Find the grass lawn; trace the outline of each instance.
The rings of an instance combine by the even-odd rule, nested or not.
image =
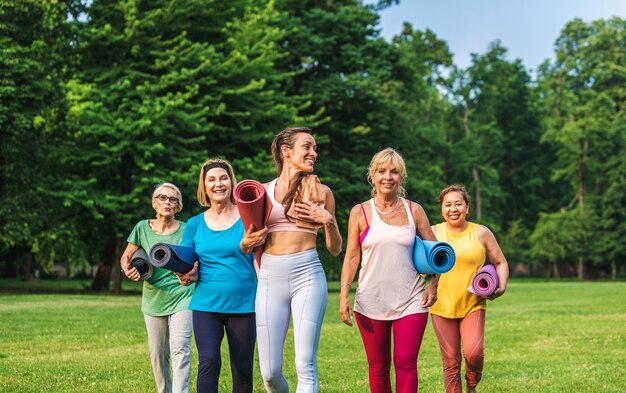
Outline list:
[[[626,282],[551,282],[512,280],[505,296],[488,304],[483,381],[477,386],[480,392],[626,392]],[[155,392],[148,355],[146,334],[140,307],[140,295],[121,296],[61,293],[17,293],[19,285],[0,279],[0,392]],[[330,283],[329,303],[323,328],[319,354],[320,392],[368,392],[367,367],[363,348],[357,328],[343,325],[338,316],[338,283]],[[443,392],[440,354],[432,327],[429,322],[419,358],[420,392]],[[295,392],[296,380],[293,362],[293,337],[291,331],[287,341],[285,370],[291,389]],[[230,392],[230,374],[228,358],[223,345],[224,354],[220,392]],[[254,392],[264,392],[256,363]],[[194,343],[192,387],[194,392],[197,357]],[[136,293],[138,287],[125,281],[124,287]],[[36,285],[41,292],[46,285],[40,283]],[[75,288],[84,288],[84,284],[77,284]]]

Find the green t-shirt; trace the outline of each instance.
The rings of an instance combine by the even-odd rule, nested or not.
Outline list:
[[[173,272],[162,268],[154,267],[154,272],[151,278],[144,281],[143,287],[142,308],[142,313],[152,316],[161,316],[170,315],[179,311],[188,309],[190,301],[192,297],[195,285],[183,286]],[[149,220],[143,220],[138,222],[129,236],[127,241],[136,245],[142,248],[148,253],[153,245],[159,242],[170,244],[179,245],[184,231],[185,223],[181,222],[177,231],[168,235],[162,235],[154,233],[150,227]]]

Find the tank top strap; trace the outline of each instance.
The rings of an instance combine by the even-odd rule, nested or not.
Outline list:
[[[360,204],[364,217],[366,223],[366,227],[362,234],[360,235],[359,239],[359,243],[362,245],[370,229],[370,225],[367,219],[367,218],[363,203],[360,203]]]
[[[268,188],[267,192],[270,198],[270,199],[274,205],[279,205],[279,204],[275,199],[275,187],[278,179],[277,178],[273,180],[268,184]]]
[[[375,205],[374,198],[371,198],[370,200],[371,212],[371,221],[370,226],[374,224],[374,223],[378,221],[382,221],[382,220],[379,216]]]
[[[366,214],[363,204],[364,203],[360,203],[360,206],[362,210],[366,224],[366,227],[369,228],[369,224]]]
[[[403,203],[405,210],[407,214],[408,223],[409,227],[415,228],[415,223],[412,216],[411,202],[404,198],[400,198]]]

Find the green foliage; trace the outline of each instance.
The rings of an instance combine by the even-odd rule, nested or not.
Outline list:
[[[533,227],[539,212],[547,208],[547,202],[552,196],[545,187],[550,175],[544,169],[551,161],[551,152],[539,146],[541,131],[538,115],[533,106],[533,93],[530,83],[530,77],[519,60],[511,61],[506,60],[507,50],[496,40],[484,55],[473,55],[472,64],[467,70],[457,70],[452,74],[451,87],[454,101],[458,102],[454,110],[449,135],[449,160],[447,177],[449,181],[465,183],[472,191],[474,210],[479,219],[493,227],[505,230],[516,220],[523,220],[528,227]],[[480,192],[481,212],[476,209]]]
[[[204,2],[187,0],[171,8],[158,3],[144,4],[95,1],[87,8],[90,18],[86,23],[78,22],[78,45],[86,71],[68,83],[70,106],[68,117],[71,131],[63,148],[66,153],[66,163],[71,173],[61,185],[66,193],[65,203],[88,212],[101,232],[98,238],[107,240],[93,245],[97,256],[109,247],[107,238],[122,239],[139,219],[152,215],[149,200],[153,186],[163,181],[173,182],[182,188],[188,216],[199,211],[194,201],[197,172],[202,162],[211,157],[219,156],[234,160],[258,156],[261,142],[268,143],[277,127],[296,117],[298,98],[287,100],[279,87],[289,75],[275,70],[275,64],[282,57],[275,42],[284,34],[274,25],[278,15],[272,5],[248,1],[231,2],[226,8],[221,2]],[[198,18],[196,23],[190,23],[188,15]]]
[[[605,208],[615,208],[614,203],[622,203],[616,187],[624,182],[619,157],[624,156],[624,115],[626,92],[624,85],[626,74],[622,54],[626,48],[626,21],[619,18],[600,20],[587,24],[578,18],[566,25],[556,43],[556,63],[543,65],[538,80],[541,93],[541,105],[545,108],[543,117],[546,130],[541,140],[555,149],[557,159],[552,172],[553,179],[567,182],[570,186],[569,196],[581,212],[584,207],[585,215],[601,206],[601,214],[593,216],[595,229],[593,238],[604,240],[593,243],[597,252],[590,255],[588,249],[580,249],[577,257],[602,263],[602,250],[615,257],[621,250],[621,242],[616,236],[616,223],[607,212]]]
[[[563,210],[553,213],[542,213],[536,226],[529,239],[531,246],[530,252],[535,262],[546,261],[551,263],[575,261],[580,257],[587,259],[595,254],[596,241],[590,234],[598,232],[597,228],[599,221],[595,212],[589,205],[584,208],[579,207],[569,210]]]
[[[316,0],[219,0],[140,1],[120,0],[0,1],[0,72],[0,275],[28,274],[36,264],[45,270],[57,262],[75,271],[98,262],[104,271],[103,288],[134,223],[153,214],[149,201],[153,185],[168,180],[182,188],[185,210],[178,215],[184,220],[202,210],[195,202],[198,169],[207,158],[220,157],[233,161],[238,180],[249,178],[267,181],[275,176],[269,147],[274,134],[291,125],[311,126],[320,150],[316,171],[335,194],[339,227],[345,235],[350,208],[371,196],[365,173],[372,154],[388,146],[397,149],[406,160],[408,197],[422,204],[433,223],[439,221],[438,193],[448,183],[465,183],[472,194],[472,219],[488,225],[497,235],[510,261],[543,264],[579,261],[616,276],[624,258],[624,199],[626,70],[624,63],[626,22],[619,18],[586,23],[578,19],[567,24],[555,44],[556,62],[542,64],[534,81],[519,60],[507,60],[507,50],[497,40],[466,69],[454,67],[448,45],[430,30],[420,31],[408,24],[388,43],[379,35],[379,12],[398,1]],[[337,275],[342,260],[320,252],[328,276]],[[576,222],[577,215],[593,223]]]
[[[59,215],[58,199],[48,193],[56,178],[49,169],[55,167],[55,163],[48,155],[48,150],[55,142],[59,128],[63,122],[64,100],[62,87],[68,60],[68,51],[69,31],[65,22],[66,2],[2,1],[0,5],[0,72],[3,76],[0,83],[0,218],[0,256],[8,251],[22,255],[30,262],[32,254],[39,255],[45,261],[53,258],[54,254],[37,245],[51,235],[55,237],[56,229],[50,227],[49,219]],[[0,271],[15,268],[26,276],[30,274],[29,267],[5,265],[4,258],[0,258]]]

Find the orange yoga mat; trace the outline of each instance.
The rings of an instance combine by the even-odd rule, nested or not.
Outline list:
[[[247,231],[252,223],[256,231],[266,226],[272,207],[272,203],[267,194],[265,189],[261,183],[255,180],[248,179],[238,183],[234,190],[233,195],[244,226],[244,230]],[[254,251],[255,257],[259,267],[263,248],[262,246],[257,246]]]

